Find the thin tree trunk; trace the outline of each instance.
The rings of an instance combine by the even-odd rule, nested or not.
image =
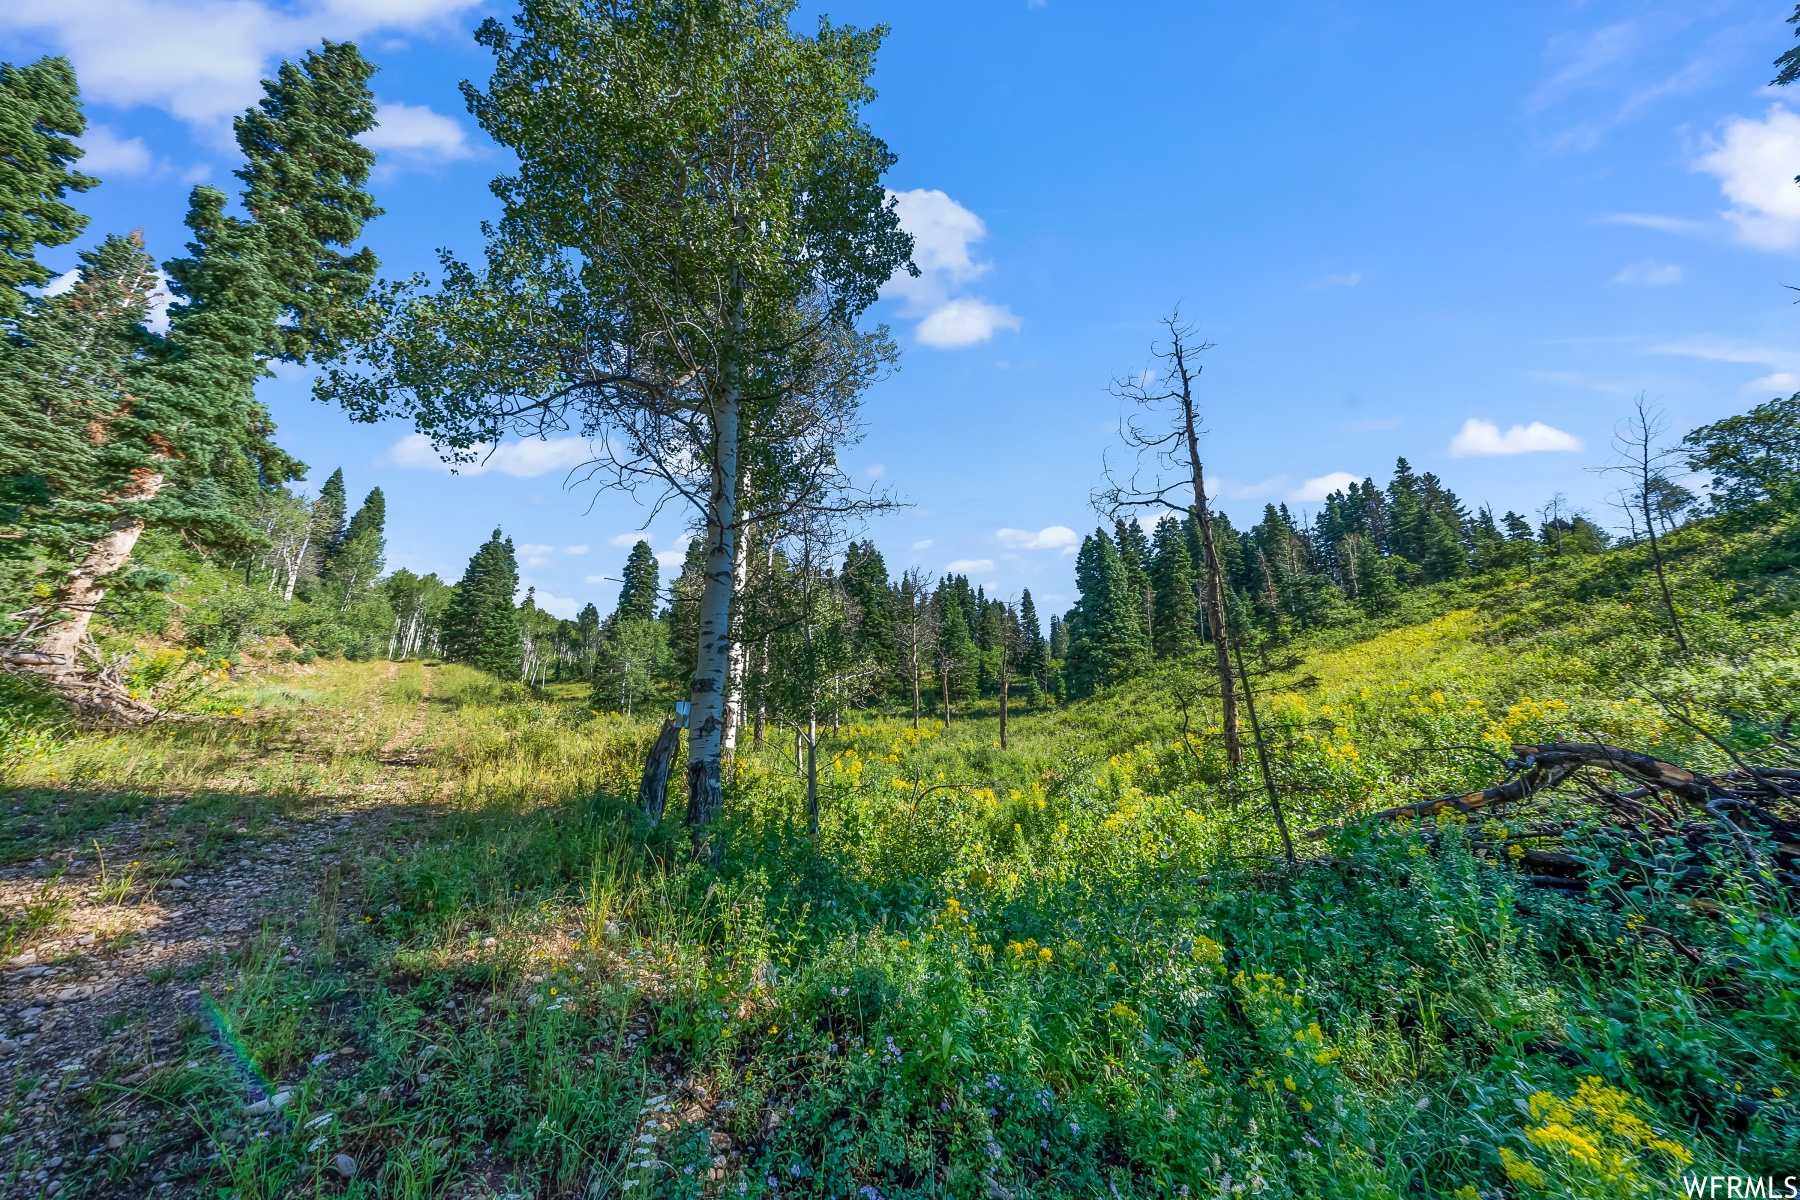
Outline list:
[[[816,842],[819,832],[819,812],[817,762],[817,750],[818,730],[816,713],[810,711],[806,739],[807,810],[810,837]]]
[[[1221,692],[1222,723],[1228,766],[1235,770],[1242,762],[1241,736],[1229,649],[1230,637],[1227,625],[1222,573],[1210,522],[1210,512],[1204,484],[1203,466],[1198,445],[1198,424],[1192,394],[1192,375],[1185,359],[1186,351],[1178,335],[1172,347],[1180,380],[1185,439],[1189,456],[1194,496],[1194,519],[1198,521],[1204,560],[1205,593],[1202,598],[1212,635],[1216,672]]]
[[[916,734],[920,728],[921,706],[920,683],[920,667],[918,659],[918,633],[916,625],[917,614],[914,613],[914,624],[910,641],[912,709],[912,727]]]
[[[57,587],[52,600],[52,607],[66,615],[50,627],[35,640],[33,650],[46,674],[70,675],[79,673],[79,649],[87,634],[94,613],[106,595],[105,580],[126,563],[146,525],[142,519],[120,514],[105,535],[95,541],[79,566]],[[160,493],[165,477],[159,473],[145,472],[134,478],[130,491],[120,499],[132,503],[152,500]]]
[[[951,723],[950,672],[948,665],[942,671],[942,694],[944,711],[943,715],[945,728],[949,728]]]
[[[728,768],[734,757],[738,731],[743,719],[745,681],[748,653],[742,641],[742,615],[734,606],[731,618],[731,639],[729,651],[728,679],[723,708],[721,739],[721,761]],[[747,578],[748,539],[741,531],[735,542],[733,560],[733,596],[742,595]]]
[[[1677,614],[1666,577],[1653,515],[1650,493],[1649,433],[1646,429],[1643,441],[1644,453],[1640,492],[1654,565],[1660,589],[1680,651],[1685,655],[1688,651],[1684,633]]]
[[[1295,865],[1295,854],[1283,811],[1273,781],[1266,750],[1254,704],[1253,692],[1245,672],[1241,650],[1239,647],[1236,654],[1238,673],[1242,679],[1245,700],[1248,710],[1262,775],[1269,802],[1283,846],[1287,864],[1291,867]]]
[[[728,379],[714,418],[715,447],[707,533],[709,543],[700,605],[696,670],[691,683],[688,771],[688,803],[686,817],[695,853],[716,866],[723,851],[711,828],[719,819],[723,805],[721,770],[724,691],[728,676],[735,558],[741,385],[734,372]]]
[[[1001,661],[1000,684],[1000,707],[999,724],[1000,748],[1004,750],[1008,748],[1009,688],[1009,675],[1007,659],[1003,649]]]

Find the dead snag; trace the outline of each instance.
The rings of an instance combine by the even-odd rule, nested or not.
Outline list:
[[[647,759],[638,795],[638,805],[653,825],[659,823],[664,813],[668,792],[668,781],[674,757],[678,748],[680,725],[675,718],[665,720]]]

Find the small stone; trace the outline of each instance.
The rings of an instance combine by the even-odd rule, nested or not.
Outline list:
[[[347,1154],[339,1153],[333,1159],[333,1167],[342,1178],[348,1179],[354,1177],[357,1171],[357,1162]]]
[[[122,1133],[116,1133],[109,1136],[107,1140],[107,1148],[114,1150],[121,1148],[125,1143],[127,1139],[126,1135]]]

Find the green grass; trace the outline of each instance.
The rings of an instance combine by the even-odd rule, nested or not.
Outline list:
[[[843,727],[827,747],[820,837],[808,837],[801,778],[790,756],[746,746],[728,790],[725,865],[716,872],[691,863],[677,822],[647,829],[626,804],[655,724],[589,713],[576,687],[540,696],[448,666],[323,663],[302,678],[244,680],[242,723],[70,738],[15,769],[16,803],[42,830],[15,838],[16,856],[134,811],[158,813],[176,856],[199,856],[269,819],[370,799],[406,812],[413,831],[334,874],[308,903],[274,910],[254,944],[201,980],[213,1007],[189,1028],[186,1054],[141,1086],[187,1133],[177,1180],[193,1194],[747,1196],[1601,1196],[1665,1194],[1677,1172],[1779,1174],[1800,1163],[1800,930],[1783,894],[1716,878],[1699,913],[1648,848],[1608,839],[1573,799],[1556,807],[1605,879],[1585,898],[1530,887],[1500,849],[1542,813],[1416,829],[1355,822],[1381,806],[1492,782],[1494,761],[1453,747],[1591,735],[1714,769],[1727,755],[1661,705],[1662,697],[1741,754],[1765,751],[1770,721],[1800,708],[1799,627],[1782,531],[1695,530],[1670,539],[1691,655],[1676,655],[1635,550],[1411,595],[1407,613],[1260,652],[1253,670],[1281,794],[1295,828],[1349,823],[1284,870],[1258,775],[1225,770],[1215,709],[1198,666],[1180,663],[1089,702],[1016,715],[1005,751],[989,703],[944,730],[871,715]],[[424,710],[418,767],[394,768],[381,754]],[[142,1176],[136,1150],[97,1156],[121,1190]],[[246,1114],[251,1088],[294,1093],[278,1117]],[[1664,930],[1702,955],[1696,966],[1649,930]]]

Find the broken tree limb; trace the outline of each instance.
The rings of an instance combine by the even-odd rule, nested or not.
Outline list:
[[[664,723],[646,761],[638,795],[638,804],[652,825],[659,823],[663,816],[667,801],[669,776],[678,745],[680,725],[675,718],[668,718]]]
[[[1519,801],[1556,786],[1580,769],[1591,768],[1619,773],[1653,791],[1667,793],[1703,810],[1720,801],[1734,802],[1785,840],[1798,826],[1768,811],[1767,805],[1788,799],[1792,782],[1800,782],[1800,771],[1768,768],[1747,768],[1706,776],[1640,752],[1601,743],[1557,742],[1536,745],[1514,743],[1512,767],[1520,773],[1491,787],[1478,791],[1432,798],[1379,811],[1370,816],[1377,821],[1420,818],[1450,811],[1468,814],[1503,803]],[[1306,838],[1320,840],[1338,827],[1330,826],[1308,831]]]

